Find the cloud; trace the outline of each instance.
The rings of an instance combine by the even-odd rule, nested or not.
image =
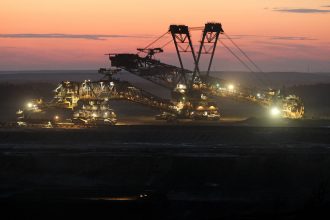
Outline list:
[[[18,47],[8,46],[0,46],[0,49],[16,49]]]
[[[264,46],[269,46],[273,47],[273,46],[279,49],[283,49],[283,47],[289,49],[289,48],[292,49],[299,51],[304,51],[308,49],[309,50],[316,50],[320,48],[318,46],[302,43],[295,43],[279,41],[272,41],[258,40],[254,42],[256,44]],[[326,49],[325,47],[324,49]]]
[[[288,8],[274,8],[271,10],[278,12],[293,13],[310,14],[319,14],[330,13],[330,10],[317,9],[311,8],[290,8],[292,9]]]
[[[148,38],[152,36],[144,35],[107,35],[99,34],[101,35],[95,34],[63,34],[59,33],[43,34],[38,34],[24,33],[22,34],[0,34],[0,38],[44,38],[63,39],[76,39],[95,40],[105,40],[109,38]]]
[[[274,40],[279,40],[296,41],[307,41],[316,40],[318,39],[304,36],[276,36],[258,35],[247,35],[241,34],[239,35],[231,35],[230,37],[233,39],[244,39],[263,38]],[[225,39],[227,38],[222,38]]]
[[[330,8],[330,5],[323,5],[325,6],[321,6],[321,7]]]
[[[318,39],[308,37],[298,36],[270,36],[271,39],[276,40],[285,40],[300,41],[305,41],[316,40]]]

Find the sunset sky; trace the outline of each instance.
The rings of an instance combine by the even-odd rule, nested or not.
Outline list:
[[[167,31],[169,24],[185,24],[192,27],[203,26],[205,22],[212,21],[221,22],[226,33],[232,36],[241,47],[265,71],[293,71],[330,72],[330,0],[234,0],[230,1],[214,0],[203,1],[145,0],[0,0],[0,70],[90,69],[96,69],[108,65],[106,57],[102,54],[111,52],[136,53],[135,48],[145,46],[156,37]],[[247,70],[219,44],[214,62],[213,70]],[[172,44],[165,49],[165,53],[158,58],[177,66],[177,61]],[[193,34],[193,39],[197,47],[200,36],[200,32]],[[222,40],[230,45],[228,40]]]

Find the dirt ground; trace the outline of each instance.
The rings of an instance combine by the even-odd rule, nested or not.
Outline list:
[[[281,128],[210,126],[154,126],[117,126],[105,129],[72,130],[54,129],[1,129],[0,134],[0,202],[2,206],[21,211],[17,215],[37,216],[49,218],[49,211],[54,213],[54,219],[70,216],[88,216],[97,218],[111,210],[111,216],[118,215],[123,218],[170,219],[261,219],[275,216],[279,219],[302,219],[316,217],[328,213],[330,205],[329,191],[330,145],[329,139],[330,129],[324,128]],[[57,210],[65,210],[65,214]]]

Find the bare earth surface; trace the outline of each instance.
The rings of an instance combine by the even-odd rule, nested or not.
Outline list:
[[[144,219],[267,219],[274,216],[280,219],[314,219],[328,213],[329,204],[330,152],[330,128],[266,127],[215,126],[198,125],[156,126],[118,126],[101,129],[75,129],[71,130],[57,129],[0,129],[0,196],[1,208],[15,216],[31,216],[43,218],[61,219],[65,217],[87,216],[95,219],[104,214],[125,218]],[[17,212],[10,212],[13,208]]]
[[[15,112],[33,98],[52,99],[52,91],[61,80],[96,80],[101,77],[94,72],[63,71],[48,73],[44,71],[32,72],[0,73],[0,209],[1,219],[102,219],[269,219],[330,219],[330,113],[329,85],[330,79],[329,74],[306,74],[294,73],[269,74],[277,86],[287,86],[287,90],[296,94],[304,99],[306,110],[306,119],[299,121],[265,119],[265,110],[260,107],[246,103],[239,103],[226,99],[217,99],[223,117],[220,122],[194,122],[181,120],[178,124],[170,124],[163,121],[155,121],[154,116],[159,112],[134,103],[113,101],[112,106],[118,117],[118,126],[95,129],[55,129],[17,128],[8,125],[16,120]],[[232,81],[244,80],[251,86],[256,85],[246,74],[218,73]],[[141,81],[137,81],[144,89],[166,98],[170,92],[161,90]]]

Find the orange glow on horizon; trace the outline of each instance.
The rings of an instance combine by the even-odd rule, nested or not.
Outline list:
[[[287,56],[289,58],[322,62],[330,56],[330,29],[327,28],[330,14],[321,10],[328,10],[322,7],[328,1],[320,0],[309,1],[305,0],[297,2],[288,0],[278,1],[272,0],[265,2],[258,0],[245,1],[239,0],[230,2],[226,1],[211,0],[204,4],[196,1],[188,1],[162,0],[154,2],[147,0],[128,0],[118,1],[100,0],[96,1],[90,0],[33,0],[2,0],[0,10],[0,18],[2,22],[0,35],[11,34],[54,34],[52,33],[83,35],[121,35],[121,37],[111,37],[101,40],[82,39],[26,38],[0,37],[0,51],[5,63],[0,63],[1,69],[14,69],[18,67],[38,69],[38,62],[45,66],[55,60],[57,65],[61,66],[61,63],[66,63],[63,67],[79,68],[79,59],[90,62],[90,68],[97,68],[97,65],[104,63],[103,53],[112,52],[135,52],[135,48],[144,46],[155,37],[165,32],[170,24],[185,24],[191,26],[203,26],[205,22],[212,21],[221,22],[225,31],[231,35],[245,35],[235,40],[263,65],[263,61]],[[281,9],[290,9],[293,8],[316,9],[321,13],[290,13],[275,11]],[[195,33],[193,39],[197,45],[201,33]],[[225,56],[219,48],[217,52],[218,59]],[[330,71],[330,66],[325,66],[324,71]],[[54,68],[51,64],[48,68]]]

